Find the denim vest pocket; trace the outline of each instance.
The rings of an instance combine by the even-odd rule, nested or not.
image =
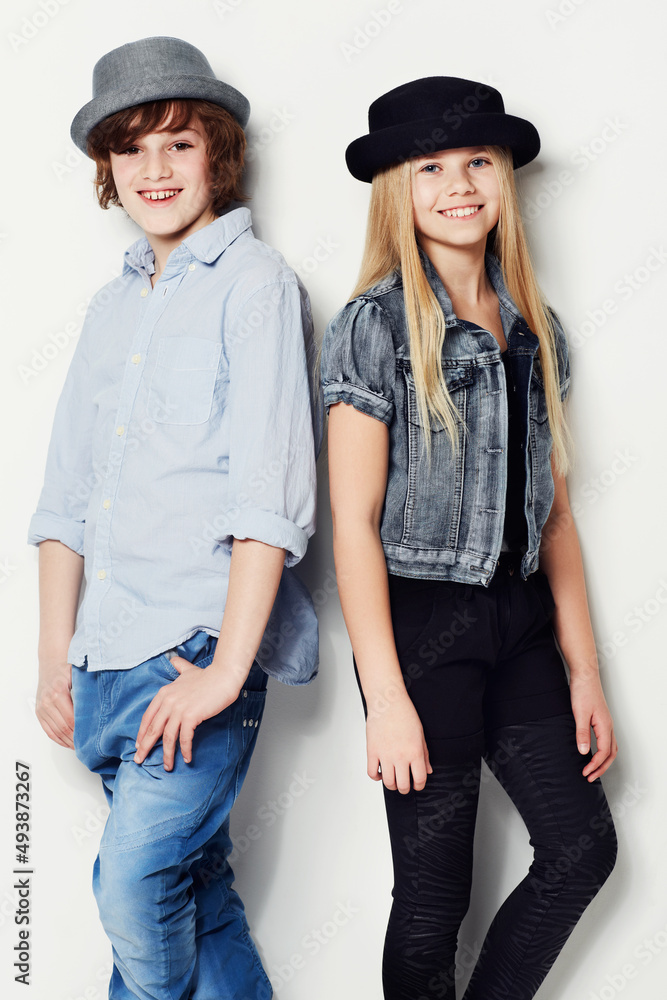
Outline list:
[[[221,343],[197,337],[169,337],[159,341],[156,367],[151,380],[148,396],[148,413],[157,423],[168,424],[203,424],[209,419],[222,347]]]
[[[531,418],[542,425],[548,418],[548,413],[544,385],[540,373],[533,368],[530,387],[531,405]],[[538,363],[536,358],[535,363]]]
[[[408,361],[401,365],[405,380],[408,438],[408,475],[403,530],[401,543],[421,548],[454,549],[457,543],[462,508],[465,447],[463,424],[458,422],[458,453],[455,458],[449,436],[437,418],[431,417],[428,429],[423,425],[418,407],[414,378]],[[447,388],[463,422],[467,421],[469,398],[475,382],[475,365],[443,362],[443,372]],[[431,457],[430,468],[424,446],[425,432],[431,436]]]

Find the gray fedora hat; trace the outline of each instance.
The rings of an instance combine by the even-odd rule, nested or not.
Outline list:
[[[71,125],[70,134],[77,147],[87,154],[87,139],[91,130],[104,119],[117,112],[150,101],[174,98],[196,98],[208,100],[226,109],[244,129],[249,117],[250,106],[246,97],[233,87],[217,79],[209,62],[200,50],[193,45],[178,38],[165,36],[155,36],[128,43],[109,52],[99,59],[93,70],[93,99],[78,112]]]

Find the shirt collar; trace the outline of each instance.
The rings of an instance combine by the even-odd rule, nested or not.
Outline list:
[[[181,264],[194,258],[204,263],[213,263],[238,236],[251,227],[251,214],[248,208],[240,207],[227,212],[188,237],[170,253],[167,267],[174,263]],[[151,276],[155,271],[153,250],[147,238],[143,235],[125,251],[123,258],[123,275],[132,270],[144,270]]]
[[[419,247],[419,254],[429,283],[436,296],[444,314],[446,327],[457,325],[459,321],[454,312],[451,300],[439,275],[430,259],[423,249]],[[520,312],[506,288],[499,259],[488,251],[485,255],[485,265],[487,273],[497,295],[501,306],[515,319],[521,316]]]
[[[501,306],[505,308],[515,319],[523,317],[508,291],[506,287],[503,275],[502,267],[499,260],[494,254],[485,253],[485,262],[486,270],[497,294]]]

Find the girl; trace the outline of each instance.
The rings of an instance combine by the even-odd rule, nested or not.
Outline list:
[[[545,305],[533,273],[517,205],[513,171],[536,157],[541,141],[530,122],[506,114],[500,93],[488,86],[459,78],[435,77],[411,82],[380,97],[369,109],[370,132],[347,147],[347,164],[354,177],[372,184],[367,237],[359,281],[352,298],[327,327],[322,351],[322,380],[329,419],[329,454],[335,559],[341,600],[367,719],[368,775],[383,782],[394,867],[393,901],[383,959],[384,996],[390,1000],[455,999],[457,931],[469,904],[473,839],[482,756],[515,803],[530,832],[535,854],[529,871],[492,920],[464,1000],[526,1000],[533,997],[580,916],[612,870],[616,855],[615,831],[600,780],[617,753],[611,718],[601,688],[578,541],[564,482],[571,439],[562,414],[570,379],[567,344],[557,316]],[[596,734],[597,752],[591,753],[590,727]]]

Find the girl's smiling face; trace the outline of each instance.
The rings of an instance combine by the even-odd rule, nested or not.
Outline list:
[[[470,249],[478,245],[485,249],[487,235],[498,222],[500,211],[500,187],[495,169],[485,147],[464,147],[439,151],[427,156],[416,158],[413,165],[412,196],[415,228],[421,244],[427,254],[441,247]]]
[[[211,181],[205,135],[202,125],[194,120],[188,127],[178,132],[155,131],[136,138],[127,148],[117,153],[110,151],[111,168],[119,198],[124,208],[146,235],[176,245],[193,232],[213,221]]]

